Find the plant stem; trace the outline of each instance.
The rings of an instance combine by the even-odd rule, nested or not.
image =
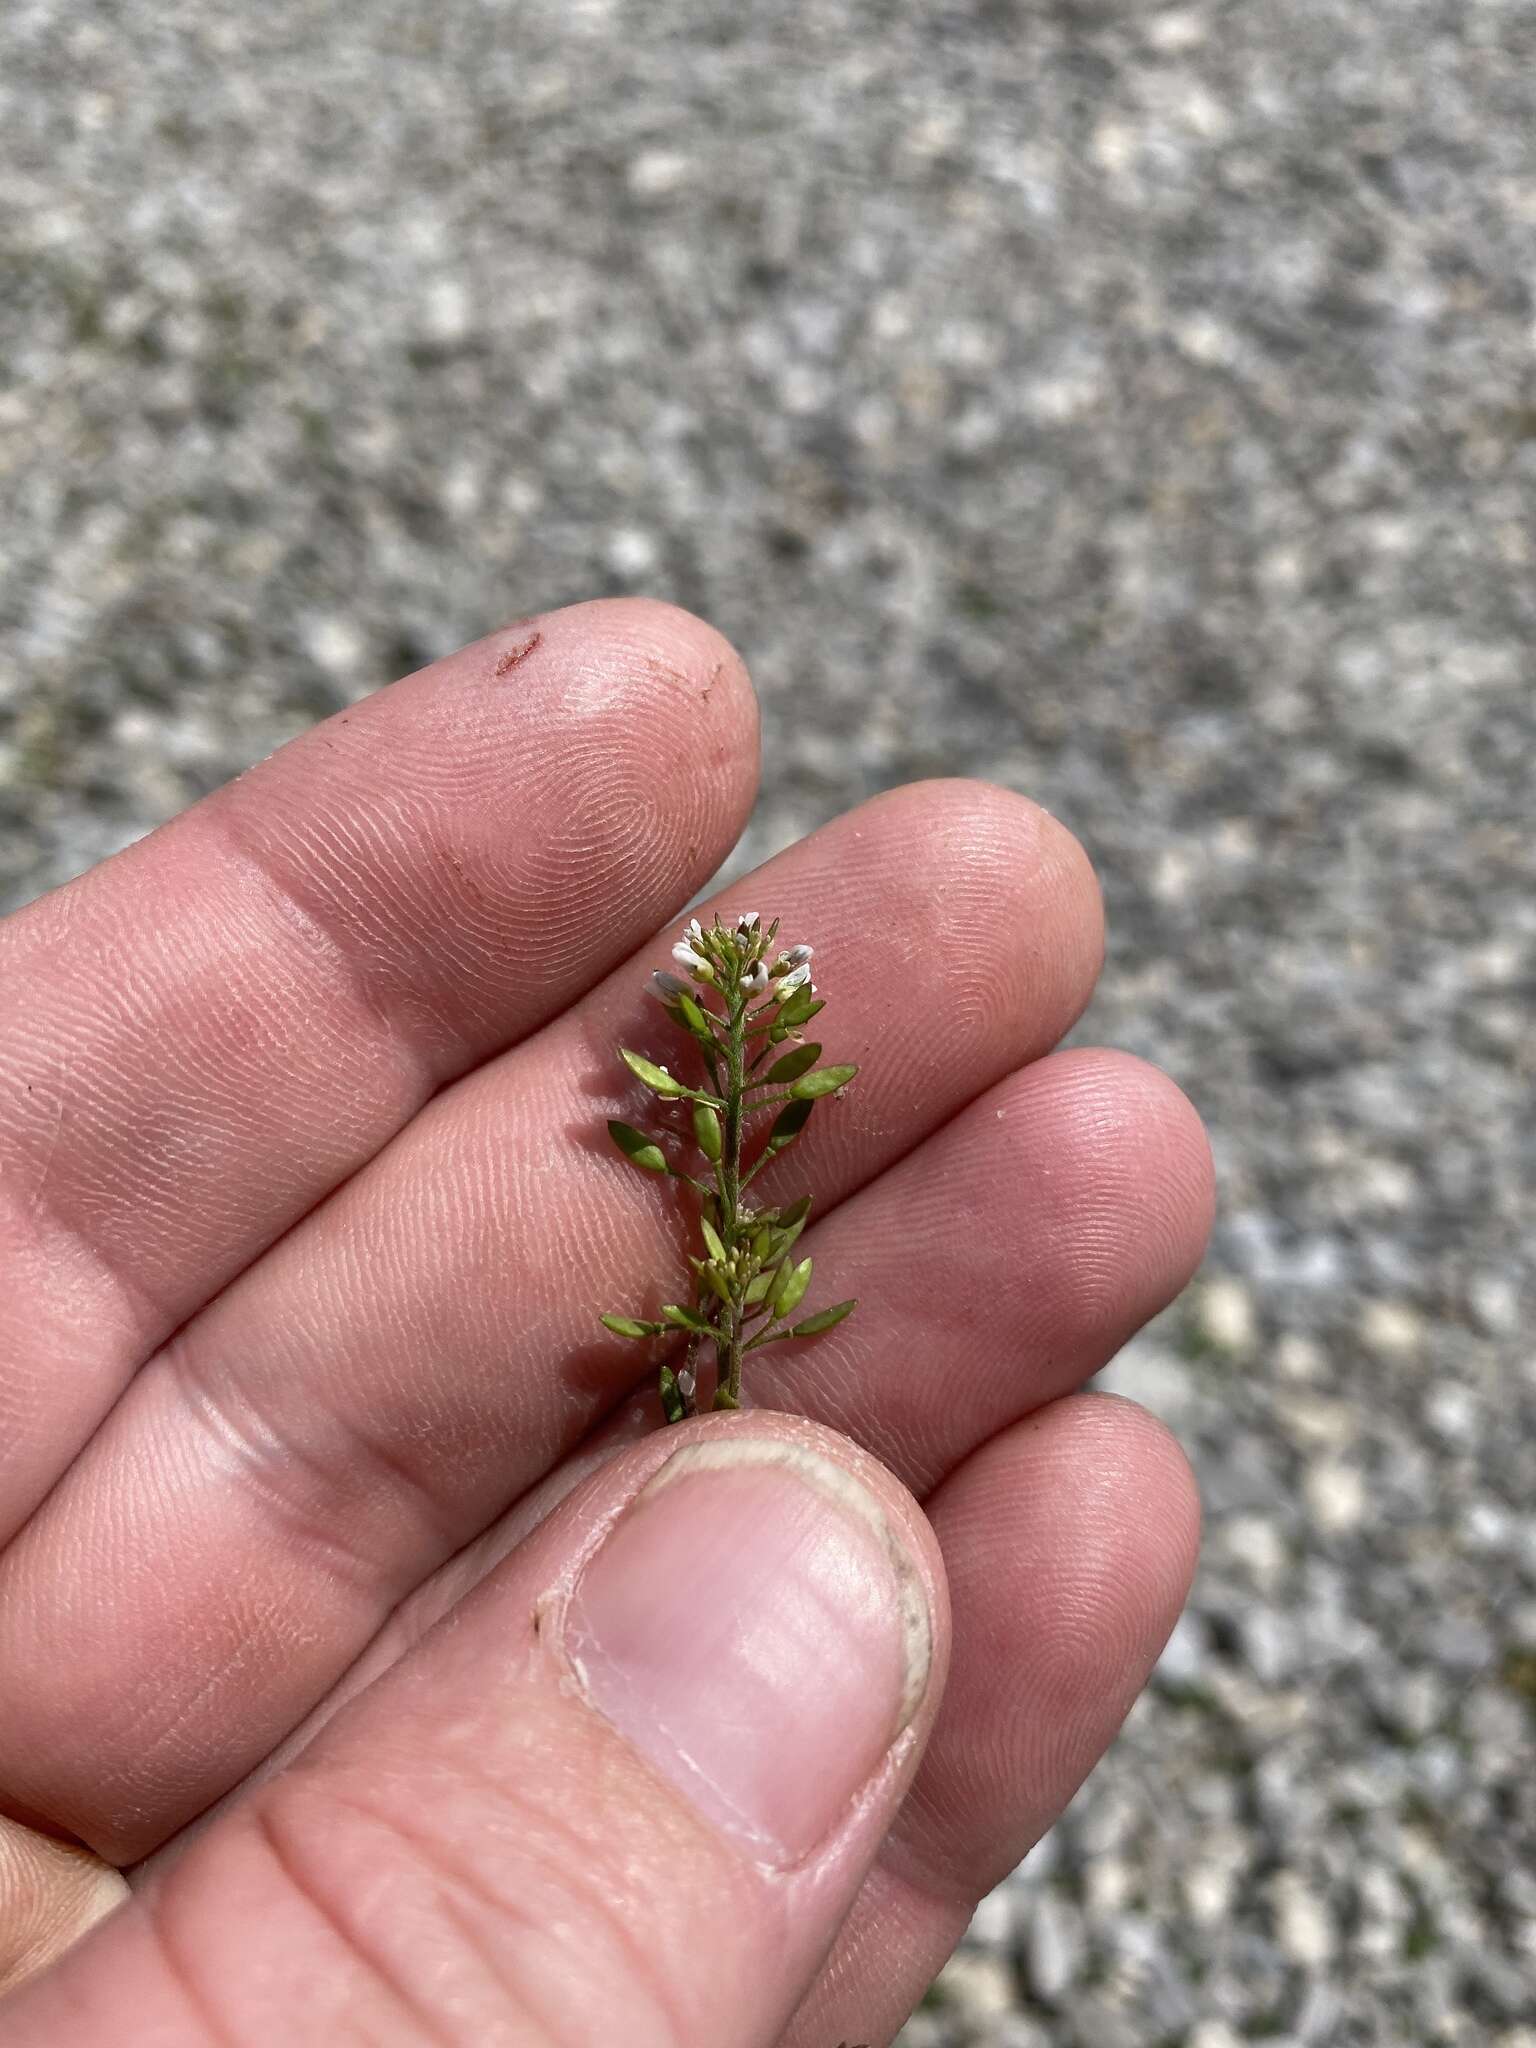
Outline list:
[[[740,1186],[744,1189],[771,1160],[773,1156],[772,1152],[765,1148],[740,1182]]]
[[[743,1094],[747,998],[739,992],[732,998],[726,1049],[726,1115],[720,1171],[722,1235],[728,1251],[735,1249],[738,1240],[743,1112]],[[734,1401],[739,1401],[742,1367],[742,1305],[739,1301],[726,1311],[723,1326],[727,1340],[720,1348],[720,1384]]]

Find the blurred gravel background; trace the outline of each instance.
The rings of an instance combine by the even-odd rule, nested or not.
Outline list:
[[[1203,1280],[1106,1376],[1168,1415],[1195,1453],[1212,1517],[1197,1599],[1116,1752],[1019,1876],[995,1894],[907,2036],[913,2048],[1453,2042],[1536,2048],[1536,1367],[1528,1335],[1536,730],[1536,7],[1528,0],[1201,0],[1165,8],[1086,0],[796,0],[753,8],[710,0],[361,0],[346,11],[309,0],[8,0],[0,19],[0,895],[15,903],[122,843],[353,695],[532,608],[610,590],[654,590],[708,614],[745,650],[766,703],[768,781],[743,862],[879,788],[934,771],[983,773],[1034,794],[1076,828],[1105,876],[1113,952],[1088,1031],[1168,1066],[1213,1124],[1225,1206]]]

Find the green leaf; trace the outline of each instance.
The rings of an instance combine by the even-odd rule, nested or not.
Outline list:
[[[812,1260],[808,1257],[798,1264],[785,1266],[772,1298],[772,1312],[777,1317],[786,1317],[798,1306],[808,1287],[812,1270]]]
[[[680,1389],[677,1384],[676,1374],[670,1366],[662,1364],[659,1374],[659,1390],[662,1407],[667,1423],[678,1423],[685,1419],[685,1409]]]
[[[664,1174],[669,1172],[668,1160],[656,1141],[627,1123],[616,1119],[609,1119],[607,1128],[614,1143],[631,1163],[648,1172]]]
[[[620,1048],[620,1056],[633,1074],[657,1094],[669,1098],[684,1097],[692,1092],[686,1084],[677,1080],[660,1067],[629,1049]]]
[[[727,1256],[723,1242],[715,1228],[708,1218],[701,1215],[700,1222],[701,1232],[711,1259],[723,1263]]]
[[[795,989],[795,993],[780,1003],[774,1023],[779,1030],[799,1030],[809,1015],[813,998],[809,989]]]
[[[677,1007],[687,1027],[701,1043],[712,1050],[716,1049],[718,1042],[708,1020],[708,1015],[692,996],[685,992],[677,998]]]
[[[776,1020],[777,1026],[790,1030],[798,1028],[814,1013],[813,1006],[820,1007],[805,985],[791,994],[779,1007]]]
[[[812,1101],[800,1099],[788,1102],[780,1112],[769,1133],[766,1150],[771,1153],[778,1153],[796,1139],[808,1120],[814,1105]]]
[[[793,1247],[805,1226],[811,1206],[811,1197],[804,1197],[784,1213],[784,1219],[773,1235],[772,1255],[776,1259],[781,1258]]]
[[[600,1319],[601,1323],[613,1333],[633,1339],[649,1339],[664,1333],[666,1326],[658,1322],[642,1321],[624,1316],[604,1314]]]
[[[753,1305],[764,1300],[779,1276],[779,1269],[775,1266],[768,1268],[754,1276],[745,1290],[744,1305]]]
[[[791,1086],[790,1094],[798,1100],[814,1100],[832,1093],[852,1080],[859,1070],[856,1065],[832,1065],[804,1075]]]
[[[716,1410],[727,1410],[732,1411],[740,1409],[740,1403],[729,1391],[726,1387],[722,1386],[716,1390],[712,1406]]]
[[[694,1309],[677,1304],[664,1304],[660,1313],[666,1321],[676,1327],[688,1330],[694,1333],[713,1337],[717,1334],[713,1325]]]
[[[696,1140],[705,1158],[713,1164],[721,1159],[723,1148],[722,1130],[717,1113],[709,1104],[697,1103],[693,1111],[693,1127]]]
[[[703,1269],[703,1278],[706,1286],[728,1306],[733,1306],[733,1298],[729,1282],[719,1268],[713,1265],[706,1265]]]
[[[764,1082],[777,1083],[786,1083],[796,1079],[812,1067],[820,1056],[822,1049],[820,1045],[807,1043],[798,1046],[775,1062],[763,1077]]]
[[[838,1303],[815,1313],[793,1326],[790,1334],[796,1338],[815,1335],[831,1328],[846,1318],[858,1306],[856,1298]]]

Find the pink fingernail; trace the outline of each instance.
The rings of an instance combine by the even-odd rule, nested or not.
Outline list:
[[[660,1468],[617,1522],[583,1573],[565,1618],[566,1650],[592,1704],[714,1824],[741,1840],[761,1860],[784,1866],[801,1860],[836,1826],[917,1710],[932,1662],[931,1624],[923,1578],[879,1500],[844,1468],[806,1446],[764,1437],[723,1434],[682,1447]]]

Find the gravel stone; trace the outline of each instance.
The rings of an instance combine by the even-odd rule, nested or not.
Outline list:
[[[1047,1892],[1040,1897],[1030,1914],[1025,1939],[1026,1974],[1034,1996],[1047,2006],[1059,2006],[1078,1972],[1084,1947],[1079,1916],[1070,1904],[1058,1896]]]

